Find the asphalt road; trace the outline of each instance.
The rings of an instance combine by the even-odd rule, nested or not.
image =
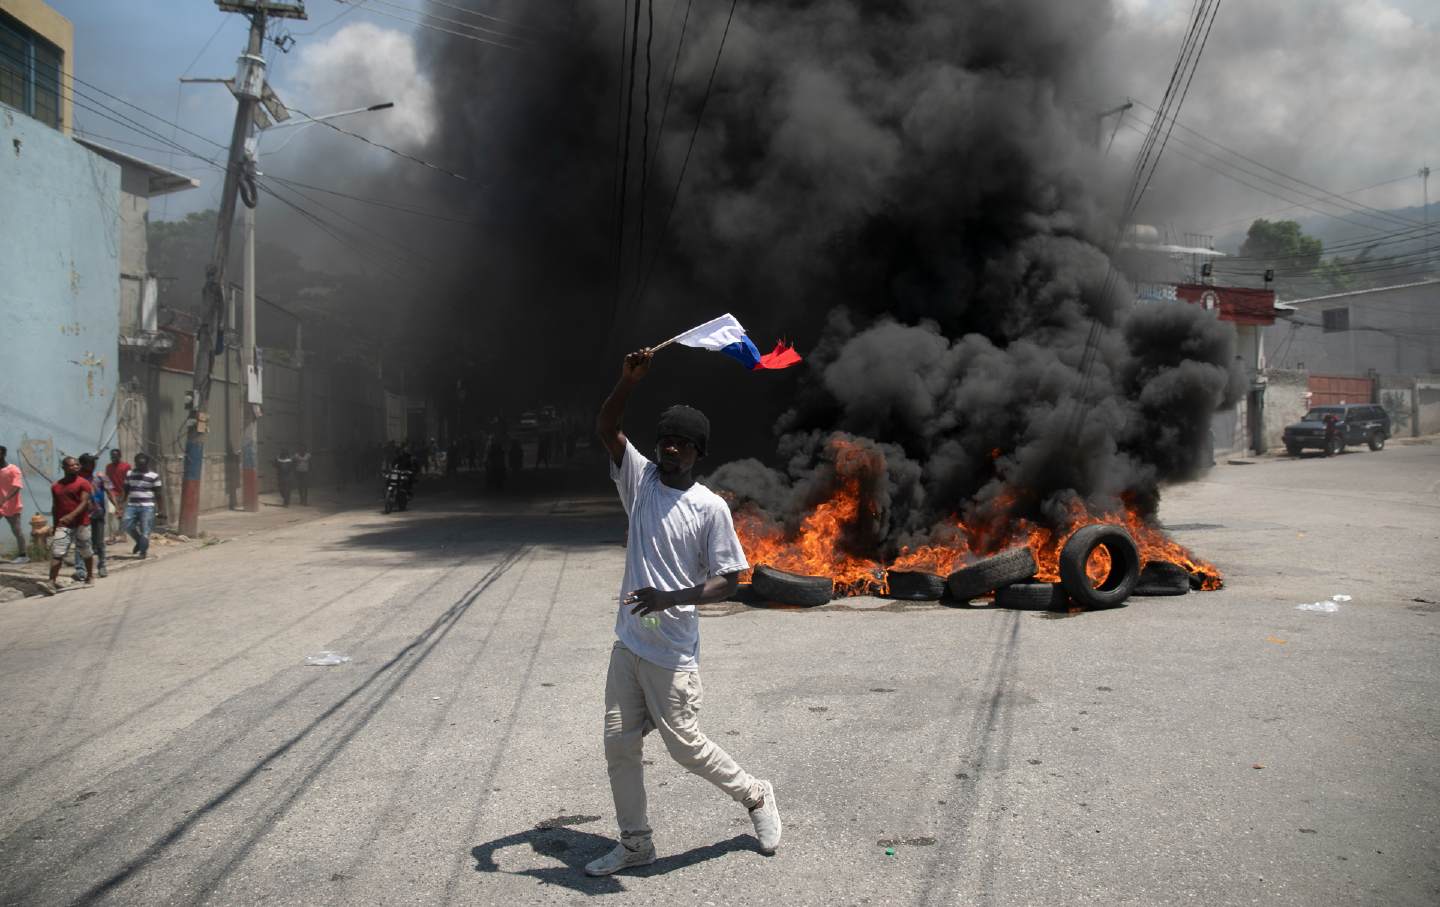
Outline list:
[[[1440,901],[1440,658],[1440,445],[1217,468],[1203,481],[1169,491],[1162,514],[1179,539],[1226,570],[1226,589],[1070,617],[854,600],[807,612],[713,606],[702,623],[706,729],[755,774],[773,779],[786,824],[780,853],[759,855],[744,811],[674,765],[654,738],[647,747],[652,816],[662,860],[636,873],[591,881],[578,868],[608,847],[613,821],[601,744],[602,688],[622,557],[618,511],[608,500],[575,494],[529,503],[424,495],[409,514],[341,513],[118,572],[95,588],[0,607],[0,904],[515,904],[584,902],[718,904],[1099,904],[1432,905]],[[1338,592],[1354,596],[1333,614],[1294,610]],[[339,667],[306,667],[305,656],[329,648],[352,657]]]

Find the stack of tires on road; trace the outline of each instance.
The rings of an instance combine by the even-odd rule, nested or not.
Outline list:
[[[1107,524],[1090,524],[1076,531],[1062,546],[1058,560],[1060,583],[1036,582],[1037,565],[1029,547],[1014,548],[984,559],[952,573],[946,580],[947,590],[956,601],[965,602],[991,592],[998,607],[1022,610],[1065,610],[1074,607],[1086,610],[1097,610],[1122,605],[1136,589],[1142,570],[1138,547],[1124,527]],[[1098,548],[1108,552],[1110,565],[1107,573],[1096,582],[1087,574],[1087,565]]]
[[[889,598],[910,601],[935,601],[947,596],[960,604],[993,593],[995,606],[1007,609],[1061,611],[1072,609],[1095,610],[1120,606],[1132,595],[1159,596],[1186,594],[1194,581],[1184,566],[1163,562],[1142,563],[1136,543],[1125,528],[1110,524],[1092,524],[1075,531],[1062,547],[1059,556],[1059,583],[1036,581],[1038,566],[1030,549],[1023,546],[1005,550],[951,573],[948,577],[917,571],[891,571],[886,575]],[[835,590],[829,577],[800,575],[761,565],[754,569],[751,591],[759,601],[792,606],[815,606],[830,602]],[[1103,548],[1109,557],[1109,570],[1097,581],[1090,578],[1086,568],[1096,551]]]

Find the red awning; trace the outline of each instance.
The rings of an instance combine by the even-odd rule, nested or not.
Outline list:
[[[1189,284],[1180,284],[1176,286],[1176,297],[1187,302],[1217,311],[1219,319],[1247,325],[1270,325],[1275,323],[1275,292],[1270,290]]]

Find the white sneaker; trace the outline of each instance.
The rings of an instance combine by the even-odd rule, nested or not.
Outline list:
[[[11,560],[11,564],[26,564],[30,562],[28,556],[21,555]]]
[[[763,788],[763,800],[761,805],[749,810],[752,821],[761,852],[767,854],[775,853],[780,843],[782,834],[782,823],[772,783],[768,781],[760,781]]]
[[[624,843],[618,843],[610,852],[586,865],[585,872],[591,876],[608,876],[621,870],[651,864],[656,860],[656,852],[652,841],[647,838],[642,840],[638,848],[633,850]]]

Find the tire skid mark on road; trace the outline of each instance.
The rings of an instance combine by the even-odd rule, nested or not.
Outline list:
[[[12,791],[47,763],[66,756],[116,730],[145,712],[160,705],[186,689],[234,663],[245,654],[300,625],[314,616],[396,569],[390,566],[311,609],[284,626],[254,641],[207,669],[182,681],[169,689],[87,735],[43,756],[36,762],[14,775],[0,779],[0,794]],[[115,639],[113,634],[109,644],[113,650]],[[126,604],[126,614],[130,609],[131,602]]]
[[[477,787],[480,793],[471,811],[471,820],[461,841],[466,844],[478,834],[482,810],[491,797],[493,783],[504,761],[527,691],[533,688],[531,679],[542,646],[548,636],[548,629],[560,598],[560,590],[567,569],[570,552],[562,549],[562,557],[544,614],[517,684],[514,698],[489,762]],[[470,850],[467,846],[463,854],[456,858],[446,883],[445,894],[442,903],[452,903],[455,889],[462,874],[471,865]]]
[[[67,853],[46,853],[55,869],[49,873],[29,845],[50,827],[45,821],[65,808],[59,803],[44,816],[26,823],[0,841],[0,877],[6,884],[0,891],[0,902],[31,902],[37,889],[59,880],[66,870],[88,867],[97,850],[131,838],[146,812],[162,815],[177,810],[185,795],[180,779],[203,776],[202,769],[218,756],[232,750],[257,732],[248,724],[208,740],[209,746],[183,766],[164,766],[178,783],[168,787],[146,770],[165,757],[157,753],[141,758],[95,783],[97,787],[123,788],[110,780],[125,770],[141,776],[140,784],[174,794],[164,799],[154,797],[122,811],[99,827],[87,826],[88,837]],[[455,606],[353,689],[223,789],[194,810],[183,810],[185,817],[133,858],[123,860],[124,866],[77,897],[66,898],[67,902],[88,903],[104,898],[179,841],[200,819],[220,806],[324,722],[433,633]],[[263,716],[284,715],[287,706],[327,679],[324,673],[314,671],[264,709]],[[471,589],[481,589],[505,574],[523,552],[524,545],[510,549]],[[387,609],[385,618],[359,636],[362,643],[375,636],[403,613],[398,609]],[[216,706],[208,715],[172,737],[192,731],[205,720],[223,719],[228,707],[241,693]],[[453,565],[417,593],[422,596],[436,588],[461,567]]]
[[[524,583],[537,558],[529,557],[500,606],[490,613],[494,615],[483,636],[467,660],[463,671],[458,672],[453,695],[447,698],[444,708],[438,709],[414,757],[408,760],[403,774],[391,787],[390,793],[382,807],[370,810],[376,817],[364,841],[355,848],[354,856],[340,873],[348,878],[355,878],[364,864],[371,859],[371,852],[386,833],[386,819],[401,813],[392,808],[408,794],[408,788],[421,763],[420,757],[442,730],[461,699],[458,694],[465,682],[476,670],[487,653],[498,628],[512,608],[517,593]],[[407,820],[393,830],[403,832],[411,823]]]
[[[946,843],[929,858],[923,905],[949,903],[960,896],[953,877],[964,874],[973,880],[981,905],[995,902],[997,822],[981,820],[985,830],[978,847],[965,851],[979,811],[997,794],[996,775],[1007,766],[1014,730],[1012,686],[1017,674],[1022,611],[1006,612],[991,635],[993,642],[989,661],[975,686],[975,697],[968,725],[962,735],[953,739],[960,759],[951,763],[955,774],[946,797],[949,806],[948,827],[938,836]],[[965,698],[959,696],[953,718],[957,718]]]
[[[30,729],[26,734],[33,739],[48,739],[56,729],[75,719],[77,706],[83,701],[89,701],[98,688],[104,669],[114,652],[118,635],[134,603],[134,596],[128,593],[133,583],[126,580],[121,600],[123,606],[118,617],[110,622],[108,635],[99,654],[89,666],[78,665],[88,652],[100,646],[100,640],[107,635],[107,624],[104,619],[96,620],[72,650],[74,654],[64,663],[56,665],[51,675],[60,678],[55,686],[60,687],[68,678],[75,681],[61,703],[53,699],[38,699],[29,716],[44,715],[50,719],[40,730]],[[0,794],[9,790],[14,786],[7,782],[0,782]],[[20,741],[19,737],[2,755],[7,758]]]
[[[315,747],[319,756],[299,778],[281,783],[289,792],[272,794],[269,798],[273,805],[256,820],[252,819],[253,827],[240,843],[232,842],[223,852],[228,856],[220,866],[218,857],[190,873],[190,883],[180,886],[196,904],[206,901],[244,861],[261,839],[265,837],[361,731],[365,729],[392,697],[439,646],[475,603],[517,564],[533,562],[531,546],[517,546],[450,605],[422,632],[338,703],[321,716],[321,720],[385,672],[395,668],[390,677],[374,689],[365,702],[357,701],[350,717],[337,721],[329,737]],[[400,665],[413,652],[414,657]]]

